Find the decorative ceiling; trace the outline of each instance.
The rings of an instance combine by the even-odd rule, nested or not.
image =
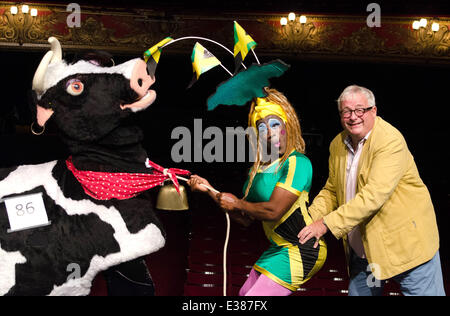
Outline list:
[[[195,36],[211,38],[232,49],[234,44],[233,31],[233,21],[237,21],[258,44],[256,51],[258,55],[265,55],[304,59],[345,59],[381,62],[429,63],[450,64],[450,17],[436,15],[435,11],[428,9],[434,15],[387,15],[381,6],[380,27],[371,27],[367,21],[369,16],[373,11],[351,9],[343,5],[333,12],[314,14],[305,13],[307,23],[300,23],[298,18],[284,26],[280,26],[280,17],[287,17],[287,11],[274,10],[270,13],[264,5],[265,11],[249,10],[224,10],[219,13],[220,9],[196,10],[192,7],[184,10],[176,6],[167,6],[144,7],[130,2],[126,8],[117,1],[109,1],[107,8],[101,0],[94,6],[80,3],[80,22],[78,26],[68,27],[74,20],[73,11],[68,10],[67,4],[54,4],[35,2],[27,3],[28,7],[37,9],[37,17],[22,12],[20,6],[16,14],[11,13],[11,6],[18,5],[14,2],[0,2],[0,49],[43,50],[48,48],[47,37],[56,36],[61,42],[65,50],[74,51],[85,49],[102,49],[117,53],[141,54],[147,49],[166,37],[178,38],[186,36]],[[194,43],[184,41],[166,48],[168,53],[190,53]],[[416,29],[412,27],[413,22],[422,18],[427,18],[427,25]],[[439,24],[439,30],[431,29],[434,22]],[[319,1],[311,10],[324,3]],[[352,14],[340,13],[346,10]],[[390,7],[390,12],[395,12],[394,8]]]

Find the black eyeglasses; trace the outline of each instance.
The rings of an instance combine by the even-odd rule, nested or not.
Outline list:
[[[343,118],[350,118],[352,114],[353,111],[357,117],[362,117],[366,112],[371,110],[373,107],[372,105],[371,107],[363,108],[358,108],[354,110],[344,110],[339,112]]]

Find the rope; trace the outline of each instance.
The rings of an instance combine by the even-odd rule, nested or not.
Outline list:
[[[223,296],[227,296],[227,267],[226,269],[227,263],[227,251],[230,233],[230,218],[228,212],[225,212],[227,227],[226,231],[226,235],[223,252]],[[220,192],[213,188],[207,185],[201,183],[200,185],[201,185],[206,188],[217,194],[220,193]],[[189,180],[185,178],[183,178],[185,177],[175,176],[179,179],[187,182]]]
[[[223,257],[223,296],[227,296],[227,291],[226,293],[227,285],[227,271],[226,267],[227,257],[227,250],[230,232],[230,218],[228,212],[225,213],[226,218],[227,226],[225,242],[224,244]]]

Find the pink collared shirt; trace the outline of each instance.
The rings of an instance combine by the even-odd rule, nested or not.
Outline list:
[[[351,139],[349,135],[344,141],[347,146],[348,152],[346,170],[346,203],[353,199],[356,195],[357,179],[357,174],[358,166],[363,147],[371,132],[371,130],[358,144],[356,151],[354,151]],[[361,233],[358,225],[348,234],[348,240],[350,245],[354,251],[359,257],[364,258],[366,257],[364,247],[362,242]]]

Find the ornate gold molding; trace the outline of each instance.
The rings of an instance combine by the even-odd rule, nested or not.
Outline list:
[[[429,19],[428,27],[413,31],[412,26],[413,18],[384,17],[381,28],[373,28],[366,26],[365,17],[309,16],[307,24],[292,23],[282,27],[275,22],[280,18],[272,18],[271,25],[275,35],[269,38],[273,45],[283,49],[278,52],[283,55],[283,50],[288,50],[289,54],[302,55],[331,56],[337,58],[351,58],[387,60],[418,61],[450,62],[450,34],[449,29],[450,19],[439,19],[440,29],[436,33],[431,30],[432,19]]]
[[[31,4],[40,12],[36,18],[19,12],[13,16],[9,10],[14,3],[0,3],[0,46],[11,48],[19,47],[24,49],[49,46],[46,39],[50,36],[55,36],[69,49],[76,50],[89,48],[94,49],[108,49],[114,51],[130,53],[141,52],[168,34],[176,34],[179,23],[168,18],[161,17],[158,13],[150,10],[139,10],[139,12],[132,10],[104,9],[88,6],[82,7],[80,27],[68,27],[67,18],[70,13],[66,11],[66,7],[61,5],[49,5]]]
[[[440,25],[439,31],[432,31],[431,26],[434,20],[430,20],[426,27],[418,29],[413,31],[411,36],[412,38],[408,43],[407,49],[413,54],[421,56],[426,55],[448,57],[450,56],[450,31],[448,25]],[[450,25],[450,23],[446,22]]]
[[[365,16],[311,15],[306,24],[292,23],[282,28],[279,22],[281,16],[243,13],[234,14],[224,13],[219,18],[206,15],[180,14],[169,14],[163,11],[126,8],[101,8],[93,6],[82,6],[81,11],[81,27],[69,28],[66,22],[69,13],[64,5],[29,4],[39,10],[38,17],[31,17],[20,13],[14,16],[9,11],[9,6],[15,3],[1,2],[0,7],[0,47],[7,48],[36,49],[47,48],[47,37],[52,36],[58,37],[66,49],[77,50],[89,48],[94,49],[103,49],[115,52],[139,54],[166,36],[179,37],[193,35],[211,38],[222,43],[232,50],[233,44],[233,32],[232,21],[237,20],[258,43],[257,54],[279,57],[350,59],[411,62],[433,62],[450,64],[450,18],[439,18],[440,28],[437,32],[431,31],[431,21],[426,29],[412,30],[412,23],[417,17],[382,17],[381,28],[371,28],[367,26]],[[168,53],[181,52],[190,54],[193,43],[180,42],[168,48]]]
[[[56,17],[52,14],[42,14],[33,18],[30,14],[25,14],[20,10],[14,16],[10,11],[10,5],[1,5],[0,9],[2,13],[0,16],[0,42],[17,43],[18,45],[22,45],[26,42],[33,42],[45,40],[45,39],[50,33],[46,29],[48,25],[53,25],[56,21]]]

